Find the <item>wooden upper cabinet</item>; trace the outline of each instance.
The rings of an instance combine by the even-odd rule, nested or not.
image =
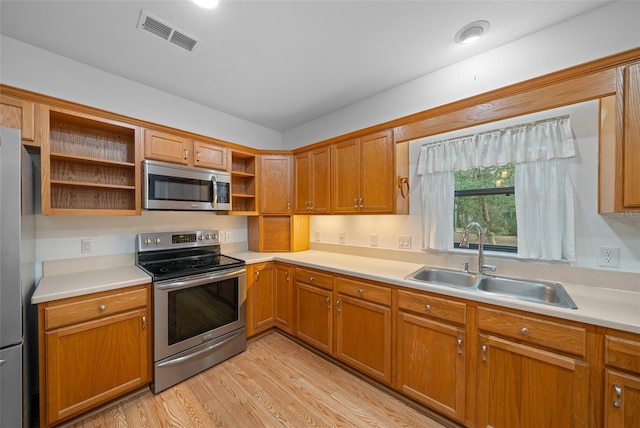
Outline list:
[[[21,130],[21,136],[23,144],[37,146],[41,144],[37,139],[37,111],[40,106],[31,101],[21,99],[2,94],[0,97],[0,125],[6,127],[13,128]]]
[[[325,214],[330,213],[331,198],[330,155],[330,147],[324,147],[318,149],[302,153],[295,156],[294,171],[295,196],[294,201],[296,213],[310,213]]]
[[[148,129],[144,130],[144,155],[145,159],[150,159],[185,165],[190,165],[191,153],[193,145],[193,140],[162,132]]]
[[[395,201],[395,150],[392,131],[383,131],[360,138],[334,144],[332,148],[331,159],[333,197],[332,202],[332,209],[334,213],[393,213]]]
[[[637,169],[640,164],[640,62],[618,67],[616,95],[611,95],[600,99],[599,157],[598,178],[599,183],[598,212],[603,213],[640,211],[640,174]]]
[[[199,167],[221,170],[228,170],[229,166],[228,157],[228,150],[225,146],[211,143],[194,140],[193,145],[193,165]]]
[[[291,214],[293,210],[292,203],[293,194],[292,177],[292,168],[293,164],[291,155],[260,155],[260,213],[265,214]]]
[[[624,103],[623,112],[623,156],[624,160],[623,167],[623,204],[624,208],[631,208],[636,210],[640,210],[640,172],[639,168],[640,162],[640,61],[622,68],[623,90],[623,99]]]
[[[50,108],[43,106],[44,112],[42,122],[48,131],[41,140],[41,203],[43,215],[140,215],[141,210],[140,195],[141,180],[140,149],[140,131],[138,127],[126,123],[114,121],[76,111]]]

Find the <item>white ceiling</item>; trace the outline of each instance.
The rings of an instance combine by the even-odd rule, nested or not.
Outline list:
[[[217,9],[205,10],[188,1],[107,1],[93,0],[71,1],[20,1],[0,0],[0,32],[4,35],[266,127],[282,132],[388,89],[601,6],[609,1],[352,1],[256,1],[222,0]],[[201,41],[195,52],[189,52],[136,27],[142,10]],[[464,25],[479,19],[490,21],[491,29],[476,45],[456,45],[453,40],[455,33]]]

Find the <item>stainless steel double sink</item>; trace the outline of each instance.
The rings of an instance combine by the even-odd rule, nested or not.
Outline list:
[[[405,279],[428,283],[465,289],[477,292],[509,297],[521,300],[566,308],[577,309],[576,305],[561,284],[553,282],[541,281],[533,281],[488,275],[480,275],[458,271],[435,268],[424,267],[405,277]]]

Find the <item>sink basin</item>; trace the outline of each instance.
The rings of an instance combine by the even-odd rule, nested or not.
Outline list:
[[[568,308],[577,309],[577,307],[561,284],[552,282],[520,280],[502,277],[490,276],[483,276],[478,280],[477,288],[479,291],[540,303]]]
[[[460,271],[447,270],[443,269],[427,268],[425,267],[407,276],[406,279],[410,279],[425,282],[451,286],[469,288],[474,287],[477,281],[477,275],[469,273],[465,273]]]
[[[491,294],[514,298],[520,300],[573,309],[578,308],[560,283],[552,282],[523,280],[497,276],[477,275],[473,273],[443,269],[425,267],[405,277],[405,279],[465,289],[471,291]]]

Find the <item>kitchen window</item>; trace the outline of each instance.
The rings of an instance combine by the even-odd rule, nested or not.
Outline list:
[[[568,159],[575,157],[575,142],[570,124],[570,117],[567,115],[434,142],[426,142],[422,145],[418,165],[418,173],[421,177],[423,248],[450,252],[454,247],[454,231],[474,220],[494,233],[495,245],[515,246],[518,258],[544,260],[575,261],[573,187],[568,172]],[[504,244],[498,244],[498,225],[502,221]],[[463,181],[475,175],[476,185],[462,186]],[[516,234],[512,235],[511,221],[515,221],[517,212]],[[506,236],[514,236],[517,244],[506,242]],[[489,206],[505,206],[496,212],[491,212]],[[506,209],[506,204],[512,197],[515,202]],[[466,213],[474,205],[473,213]],[[482,172],[487,172],[486,179],[482,177]],[[491,238],[485,241],[492,246]]]
[[[485,229],[484,248],[488,250],[517,253],[517,220],[515,204],[515,189],[514,185],[515,169],[513,163],[502,166],[498,167],[475,168],[465,171],[458,171],[454,173],[455,190],[454,195],[454,207],[453,230],[454,248],[460,248],[459,244],[465,227],[472,222],[478,222]],[[477,249],[478,243],[470,243],[468,248]]]

